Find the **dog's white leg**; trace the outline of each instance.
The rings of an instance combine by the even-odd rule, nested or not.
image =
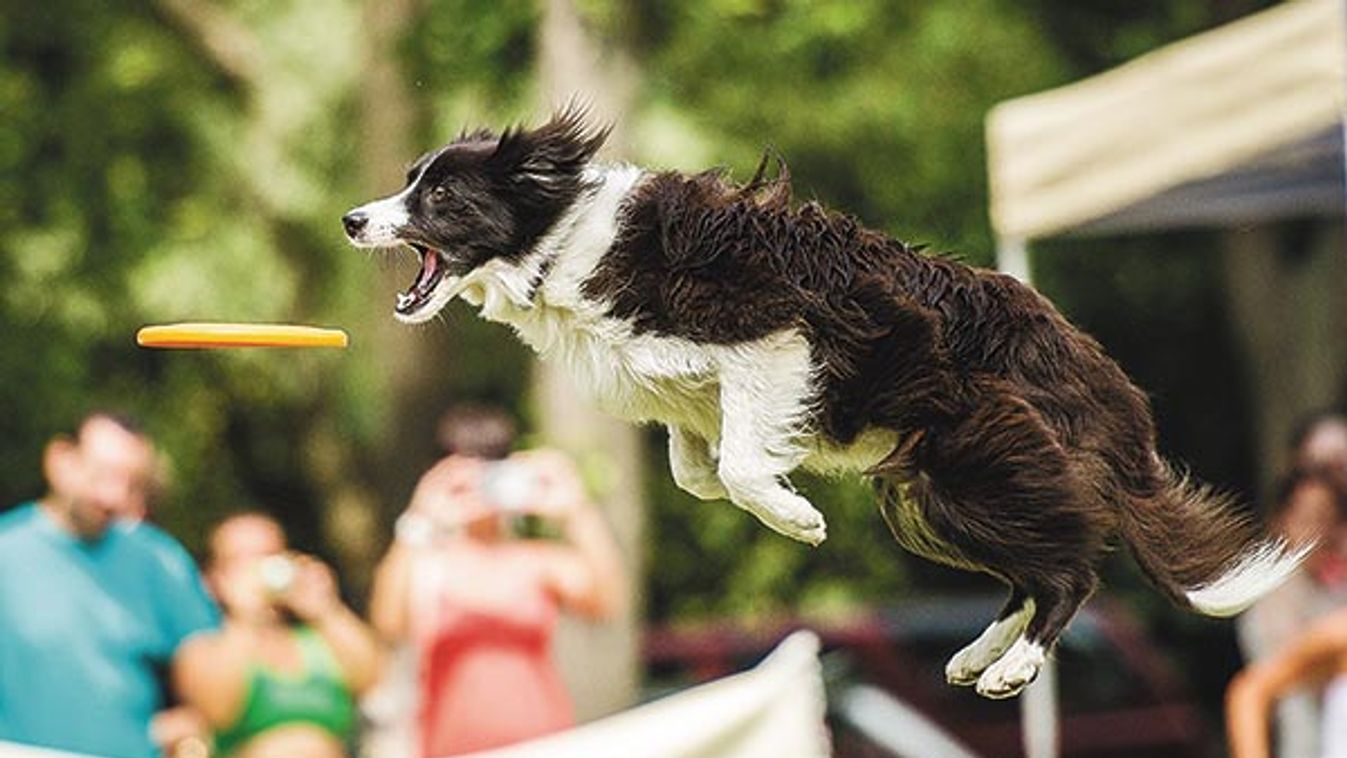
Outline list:
[[[794,334],[781,334],[757,343],[727,349],[719,362],[722,422],[718,474],[732,502],[755,516],[774,531],[815,546],[827,538],[824,518],[808,501],[791,490],[784,477],[805,458],[799,438],[809,409],[811,364],[808,343]]]
[[[703,500],[727,499],[727,492],[717,475],[717,467],[708,442],[700,436],[681,427],[670,425],[668,429],[669,437],[669,457],[671,470],[675,483],[683,490]]]
[[[1046,658],[1046,651],[1042,645],[1028,640],[1024,635],[1020,635],[1005,653],[982,673],[977,682],[976,689],[979,694],[985,697],[996,699],[1012,697],[1024,689],[1037,675]]]
[[[1035,606],[1032,598],[1027,598],[1020,608],[990,624],[977,639],[959,651],[951,658],[946,667],[946,678],[949,683],[957,685],[971,685],[977,682],[980,675],[1006,652],[1023,632],[1034,614]]]

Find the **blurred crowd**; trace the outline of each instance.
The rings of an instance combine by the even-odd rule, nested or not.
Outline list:
[[[444,456],[421,477],[378,566],[364,617],[342,598],[336,573],[324,561],[291,548],[282,522],[266,510],[239,510],[210,529],[200,566],[174,538],[151,522],[149,504],[161,478],[160,455],[148,433],[132,418],[99,411],[46,445],[41,461],[47,492],[0,515],[0,740],[97,755],[200,757],[448,756],[503,746],[566,729],[575,722],[570,700],[549,649],[561,613],[600,620],[614,613],[627,593],[625,569],[608,528],[569,457],[552,450],[517,450],[513,419],[494,408],[460,407],[446,414],[438,432]],[[1285,471],[1266,511],[1266,529],[1306,553],[1298,573],[1239,617],[1236,630],[1248,665],[1232,679],[1227,694],[1227,734],[1234,758],[1347,758],[1347,416],[1324,412],[1305,419],[1287,447]]]
[[[446,454],[419,481],[377,574],[364,618],[342,599],[336,574],[323,560],[291,548],[281,522],[264,509],[232,513],[211,529],[200,567],[175,539],[150,521],[148,504],[160,475],[155,443],[134,419],[100,410],[46,445],[42,460],[47,492],[0,515],[0,741],[96,755],[298,757],[455,755],[509,744],[567,728],[575,716],[549,649],[553,632],[563,612],[599,620],[614,613],[625,594],[625,572],[610,532],[568,457],[551,450],[516,451],[513,421],[495,409],[465,406],[446,415],[439,434]]]
[[[1288,445],[1286,471],[1279,482],[1266,519],[1268,531],[1307,552],[1303,565],[1288,581],[1255,604],[1238,619],[1239,641],[1248,665],[1234,679],[1228,688],[1226,722],[1231,753],[1234,758],[1347,758],[1347,417],[1336,413],[1318,413],[1301,422]]]

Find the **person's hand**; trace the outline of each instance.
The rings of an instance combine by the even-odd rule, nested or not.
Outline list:
[[[294,567],[294,576],[288,588],[280,596],[280,602],[302,621],[314,623],[342,607],[334,574],[326,564],[311,556],[295,553],[287,555]]]
[[[557,450],[540,449],[516,454],[515,458],[528,467],[536,485],[536,493],[530,504],[529,509],[543,516],[562,521],[567,520],[579,510],[587,506],[589,502],[583,481],[577,468],[569,456]]]
[[[193,708],[181,706],[157,712],[152,718],[150,724],[150,733],[152,741],[168,756],[175,758],[205,758],[210,754],[206,740],[209,734],[209,728],[201,714]]]
[[[414,491],[407,511],[440,520],[462,520],[471,514],[489,512],[489,508],[481,499],[478,486],[483,465],[482,461],[462,456],[449,456],[438,462],[421,477]]]

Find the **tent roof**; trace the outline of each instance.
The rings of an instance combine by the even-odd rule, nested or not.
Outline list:
[[[1294,0],[1151,53],[1115,69],[1071,85],[1001,103],[989,113],[987,131],[993,227],[1004,238],[1030,239],[1070,232],[1100,232],[1239,223],[1289,216],[1338,215],[1344,212],[1343,109],[1347,62],[1347,4],[1341,0]]]

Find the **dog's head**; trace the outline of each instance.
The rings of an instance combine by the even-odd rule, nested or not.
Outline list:
[[[410,246],[420,256],[421,268],[411,287],[398,296],[394,314],[404,322],[419,322],[431,318],[458,293],[462,279],[493,259],[514,263],[524,257],[585,189],[584,169],[607,136],[607,131],[587,128],[582,113],[571,108],[536,129],[511,129],[498,136],[485,130],[468,134],[414,162],[408,173],[406,186],[397,194],[356,207],[342,218],[348,239],[358,247]]]

